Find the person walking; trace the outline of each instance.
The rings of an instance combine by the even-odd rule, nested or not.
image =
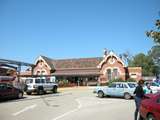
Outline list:
[[[137,120],[140,106],[142,98],[144,97],[144,89],[143,91],[144,80],[139,80],[138,85],[135,90],[134,92],[135,96],[134,98],[135,100],[136,109],[134,115],[134,120]]]

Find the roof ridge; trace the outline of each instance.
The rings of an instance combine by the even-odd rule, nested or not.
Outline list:
[[[87,57],[85,58],[70,58],[64,59],[66,58],[58,59],[51,59],[56,61],[63,60],[75,60],[86,59],[90,59],[99,58],[99,59],[104,57]]]

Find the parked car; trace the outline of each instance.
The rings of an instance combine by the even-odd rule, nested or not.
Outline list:
[[[23,96],[23,91],[19,89],[14,87],[13,85],[6,83],[0,83],[0,98],[1,100],[5,99],[14,98],[22,98]]]
[[[96,93],[99,95],[97,96],[101,98],[105,96],[109,96],[124,97],[125,99],[129,99],[135,95],[133,93],[137,85],[137,83],[135,82],[113,82],[111,85],[107,86],[97,86],[94,91],[94,93]]]
[[[140,116],[141,120],[160,120],[160,93],[155,93],[157,94],[147,94],[145,98],[142,100],[140,108]]]
[[[153,93],[155,93],[160,92],[160,85],[159,84],[155,82],[145,82],[145,85],[148,83],[150,84],[150,87]]]
[[[26,86],[25,85],[24,91],[29,95],[30,95],[34,92],[35,92],[41,95],[42,94],[46,93],[48,91],[53,91],[51,92],[56,93],[57,92],[58,84],[53,82],[49,82],[51,81],[44,79],[46,78],[27,78],[25,82]]]

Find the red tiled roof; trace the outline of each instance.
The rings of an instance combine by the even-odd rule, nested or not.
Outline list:
[[[102,57],[86,58],[69,59],[61,59],[57,60],[45,57],[46,56],[42,56],[51,68],[55,70],[55,72],[51,74],[54,75],[58,76],[62,75],[64,76],[73,75],[79,75],[81,76],[86,75],[84,76],[89,75],[99,75],[100,73],[98,68],[97,67],[102,60],[103,59]]]
[[[100,62],[101,62],[103,58],[102,57],[86,58],[82,58],[66,59],[53,59],[43,56],[42,56],[43,58],[52,69],[57,69],[61,68],[59,69],[72,68],[96,68]]]
[[[76,68],[74,69],[79,68],[96,68],[98,65],[102,60],[102,58],[100,57],[96,57],[94,58],[86,58],[72,59],[64,59],[56,60],[52,60],[52,64],[54,65],[55,69],[57,69],[62,68],[60,69],[69,68]]]

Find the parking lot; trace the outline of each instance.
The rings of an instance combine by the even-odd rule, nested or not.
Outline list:
[[[63,89],[59,90],[59,93],[55,94],[49,94],[40,96],[38,95],[24,95],[24,98],[19,100],[11,100],[3,102],[0,103],[0,119],[3,120],[90,120],[88,119],[95,120],[131,120],[133,119],[134,109],[135,109],[134,102],[133,100],[126,100],[119,98],[101,98],[103,99],[98,98],[96,94],[93,94],[93,89],[91,88],[72,88],[68,89]]]

